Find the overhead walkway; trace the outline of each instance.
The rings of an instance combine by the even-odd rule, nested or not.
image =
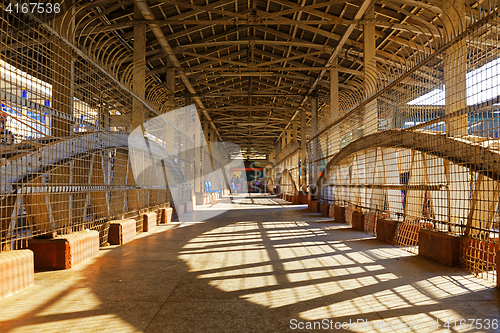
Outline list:
[[[344,322],[368,321],[358,327],[352,326],[331,331],[389,332],[396,331],[429,332],[438,323],[441,330],[448,319],[454,332],[478,330],[454,328],[455,320],[481,319],[500,320],[499,304],[500,292],[491,282],[479,279],[458,268],[448,268],[377,240],[363,233],[321,217],[305,209],[269,195],[253,195],[246,198],[225,198],[219,203],[203,209],[220,210],[221,214],[206,221],[197,221],[198,210],[182,221],[157,227],[152,234],[144,234],[124,246],[104,248],[98,257],[71,270],[35,273],[35,286],[0,301],[0,332],[283,332],[313,324],[326,318],[329,326]],[[397,330],[397,324],[414,322],[424,325],[421,329]],[[394,324],[393,329],[374,327],[382,321]]]

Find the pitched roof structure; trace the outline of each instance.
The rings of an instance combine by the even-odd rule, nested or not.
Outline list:
[[[200,0],[128,1],[103,0],[88,3],[82,2],[75,6],[74,38],[77,45],[108,66],[125,82],[130,75],[134,44],[134,26],[146,24],[146,95],[162,104],[174,95],[176,106],[183,106],[188,93],[197,105],[204,119],[209,121],[221,140],[231,141],[240,145],[245,156],[266,154],[298,115],[300,109],[309,110],[310,96],[318,97],[319,118],[330,118],[330,69],[338,67],[338,83],[341,108],[352,99],[359,100],[366,96],[366,81],[364,77],[363,26],[375,25],[375,56],[378,71],[386,82],[407,70],[444,44],[452,34],[450,28],[460,31],[466,23],[453,22],[453,13],[444,12],[445,2],[433,0],[427,2],[408,0],[347,1],[231,0],[205,1]],[[417,80],[439,79],[444,73],[433,68],[426,72],[424,68],[413,74]],[[465,18],[470,21],[479,18],[484,10],[478,1],[467,7]],[[171,79],[175,72],[175,84]]]

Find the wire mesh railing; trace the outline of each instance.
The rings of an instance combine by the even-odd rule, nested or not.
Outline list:
[[[347,205],[346,218],[358,207],[370,216],[381,213],[399,222],[395,240],[396,244],[412,252],[417,252],[419,231],[425,228],[461,237],[461,263],[465,268],[478,275],[495,280],[495,257],[499,247],[499,178],[497,164],[500,159],[499,149],[500,111],[499,61],[498,12],[490,12],[469,25],[460,35],[451,38],[418,63],[404,71],[392,81],[388,80],[382,88],[365,95],[365,99],[350,109],[340,110],[343,115],[307,144],[311,153],[309,163],[313,179],[319,186],[319,196]]]
[[[90,53],[99,41],[87,34],[82,38],[74,38],[75,25],[89,21],[84,18],[75,23],[75,16],[69,15],[45,22],[30,14],[18,15],[5,10],[5,4],[0,4],[0,95],[1,102],[0,133],[0,177],[1,181],[0,208],[0,251],[26,247],[30,237],[69,233],[87,229],[100,231],[101,244],[106,244],[110,219],[127,217],[136,218],[138,231],[142,230],[139,214],[146,210],[169,205],[173,196],[190,201],[192,189],[186,183],[186,177],[193,178],[194,148],[194,134],[189,119],[183,119],[184,128],[180,128],[167,121],[160,121],[162,136],[153,135],[154,130],[141,132],[151,152],[131,155],[127,139],[135,124],[140,124],[167,111],[177,108],[172,94],[158,94],[158,89],[165,89],[162,83],[146,81],[144,91],[133,87],[134,73],[129,66],[119,66],[128,63],[133,50],[116,39],[117,44]],[[120,48],[119,57],[111,61],[110,55],[113,48]],[[214,163],[209,157],[203,156],[205,168]],[[141,169],[140,173],[133,174],[135,169]]]
[[[279,183],[281,192],[288,195],[295,195],[299,188],[300,180],[299,175],[300,171],[299,164],[299,152],[295,151],[287,156],[275,166],[276,172],[280,173],[280,179]]]

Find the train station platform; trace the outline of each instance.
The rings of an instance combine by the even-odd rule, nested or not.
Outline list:
[[[451,332],[494,331],[495,320],[500,320],[500,291],[490,282],[475,277],[460,268],[451,268],[438,264],[377,240],[371,236],[308,211],[306,205],[292,205],[276,197],[255,194],[233,203],[227,196],[218,203],[202,209],[220,210],[221,214],[206,221],[197,221],[198,209],[188,214],[182,221],[162,225],[124,245],[103,248],[97,258],[66,271],[36,272],[34,286],[0,301],[0,332],[247,332],[328,331],[351,332]],[[471,319],[477,320],[471,328]]]

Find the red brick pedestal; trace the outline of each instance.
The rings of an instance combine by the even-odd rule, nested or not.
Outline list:
[[[121,245],[126,243],[134,239],[136,235],[136,221],[132,219],[127,219],[123,220],[111,221],[110,226],[108,238],[108,242],[112,245]]]
[[[321,204],[320,208],[321,216],[324,217],[329,217],[330,205],[328,204]]]
[[[346,223],[345,214],[345,207],[340,206],[336,205],[331,205],[331,215],[334,219],[335,222],[340,223]]]
[[[143,232],[148,232],[155,228],[156,226],[156,213],[154,212],[148,212],[150,213],[143,214]]]
[[[451,267],[459,265],[460,247],[460,238],[440,232],[424,229],[419,231],[419,255],[429,259]]]
[[[0,254],[0,299],[6,296],[11,295],[30,287],[34,285],[34,253],[30,250],[15,250],[6,252]]]
[[[352,219],[351,224],[352,222],[352,228],[360,231],[364,231],[364,214],[363,214],[359,212],[353,212],[352,215]]]
[[[497,274],[497,288],[500,288],[500,268],[499,270],[500,264],[500,252],[499,250],[496,254],[496,264],[497,270],[496,268]]]
[[[171,222],[173,209],[169,207],[168,208],[164,208],[160,209],[160,224],[166,224]]]
[[[96,231],[83,231],[77,233],[44,239],[34,239],[29,241],[28,248],[34,252],[34,267],[38,270],[46,270],[69,269],[79,264],[87,261],[99,255],[99,233]]]
[[[301,192],[298,192],[297,197],[298,195],[298,202],[296,203],[301,204],[308,204],[308,195]]]
[[[395,232],[396,234],[397,226],[397,221],[395,221],[387,219],[378,219],[377,222],[377,228],[376,226],[377,234],[377,239],[378,239],[391,244],[394,244]]]
[[[315,213],[321,212],[320,211],[320,206],[318,201],[316,200],[311,200],[309,203],[309,210]]]

